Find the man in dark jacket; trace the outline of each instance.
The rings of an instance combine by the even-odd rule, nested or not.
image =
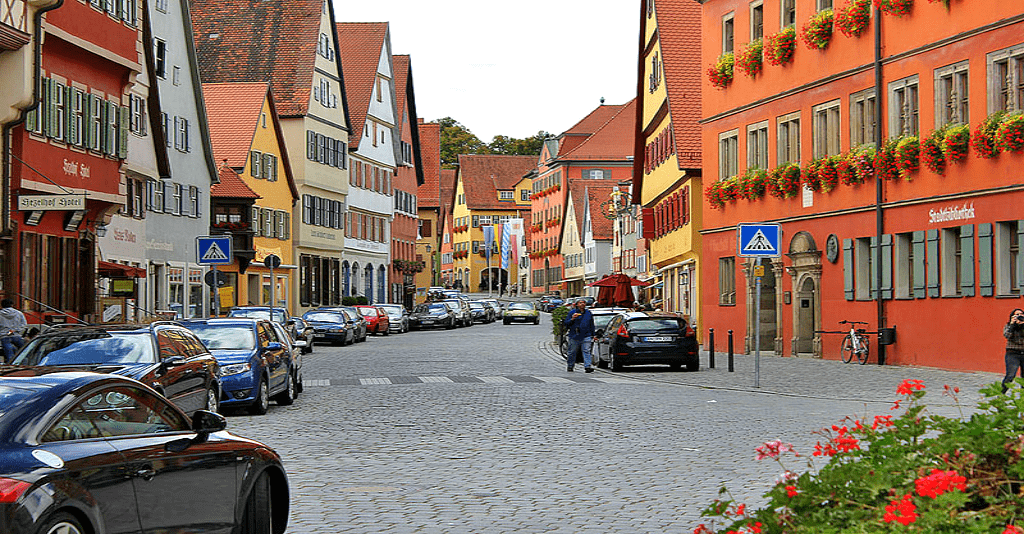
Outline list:
[[[567,371],[572,373],[577,356],[581,351],[586,373],[594,372],[591,363],[591,349],[595,328],[592,314],[586,307],[586,300],[578,299],[575,303],[574,309],[567,315],[562,323],[569,341],[569,350],[567,356]]]

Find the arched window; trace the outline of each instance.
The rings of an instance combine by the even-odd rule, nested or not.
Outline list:
[[[350,277],[351,275],[350,266],[347,260],[342,263],[343,290],[342,296],[349,296],[350,294],[351,282]]]
[[[367,265],[364,269],[364,280],[365,284],[364,288],[365,292],[364,294],[367,299],[369,304],[374,304],[374,284],[373,286],[374,269],[371,265]]]
[[[386,293],[386,270],[385,266],[381,265],[378,270],[378,292],[378,302],[383,303],[387,302]]]

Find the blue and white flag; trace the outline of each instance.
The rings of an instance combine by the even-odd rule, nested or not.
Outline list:
[[[494,242],[494,227],[489,224],[482,226],[483,233],[486,253],[484,254],[489,261],[492,251],[492,247]]]
[[[501,237],[501,268],[507,270],[509,266],[511,236],[512,226],[511,222],[506,222],[502,224]]]

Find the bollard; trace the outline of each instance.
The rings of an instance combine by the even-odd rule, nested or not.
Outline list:
[[[709,328],[709,368],[715,368],[715,353],[714,332],[714,328]]]
[[[734,372],[734,363],[733,340],[733,330],[729,329],[728,332],[727,347],[728,345],[728,372]]]

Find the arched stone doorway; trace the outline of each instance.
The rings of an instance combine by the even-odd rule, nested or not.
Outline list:
[[[359,293],[359,286],[361,270],[358,262],[353,262],[351,269],[351,293],[349,293],[349,296],[357,296]]]
[[[813,332],[822,330],[821,323],[821,252],[817,247],[813,238],[808,232],[799,232],[791,239],[788,256],[791,260],[791,265],[788,269],[795,295],[792,302],[793,314],[793,332],[791,350],[792,356],[808,356],[820,358],[822,354],[821,349],[822,342],[821,335]]]
[[[349,262],[346,259],[342,264],[343,289],[342,296],[349,296],[351,288],[351,271]]]
[[[378,269],[377,298],[377,303],[384,303],[388,302],[386,289],[387,285],[387,271],[385,265],[380,265]]]
[[[750,259],[744,266],[747,283],[746,301],[747,317],[747,333],[745,341],[746,353],[753,353],[758,347],[761,352],[773,352],[777,354],[783,354],[783,340],[780,334],[782,330],[782,287],[778,282],[783,274],[783,262],[776,259],[765,258],[760,260],[760,265],[764,266],[764,275],[761,280],[760,323],[760,341],[755,344],[755,319],[756,312],[755,301],[757,293],[754,272],[754,267],[759,264],[756,259]]]
[[[367,299],[369,304],[374,304],[374,286],[373,282],[374,274],[374,269],[370,263],[364,267],[364,295]]]

